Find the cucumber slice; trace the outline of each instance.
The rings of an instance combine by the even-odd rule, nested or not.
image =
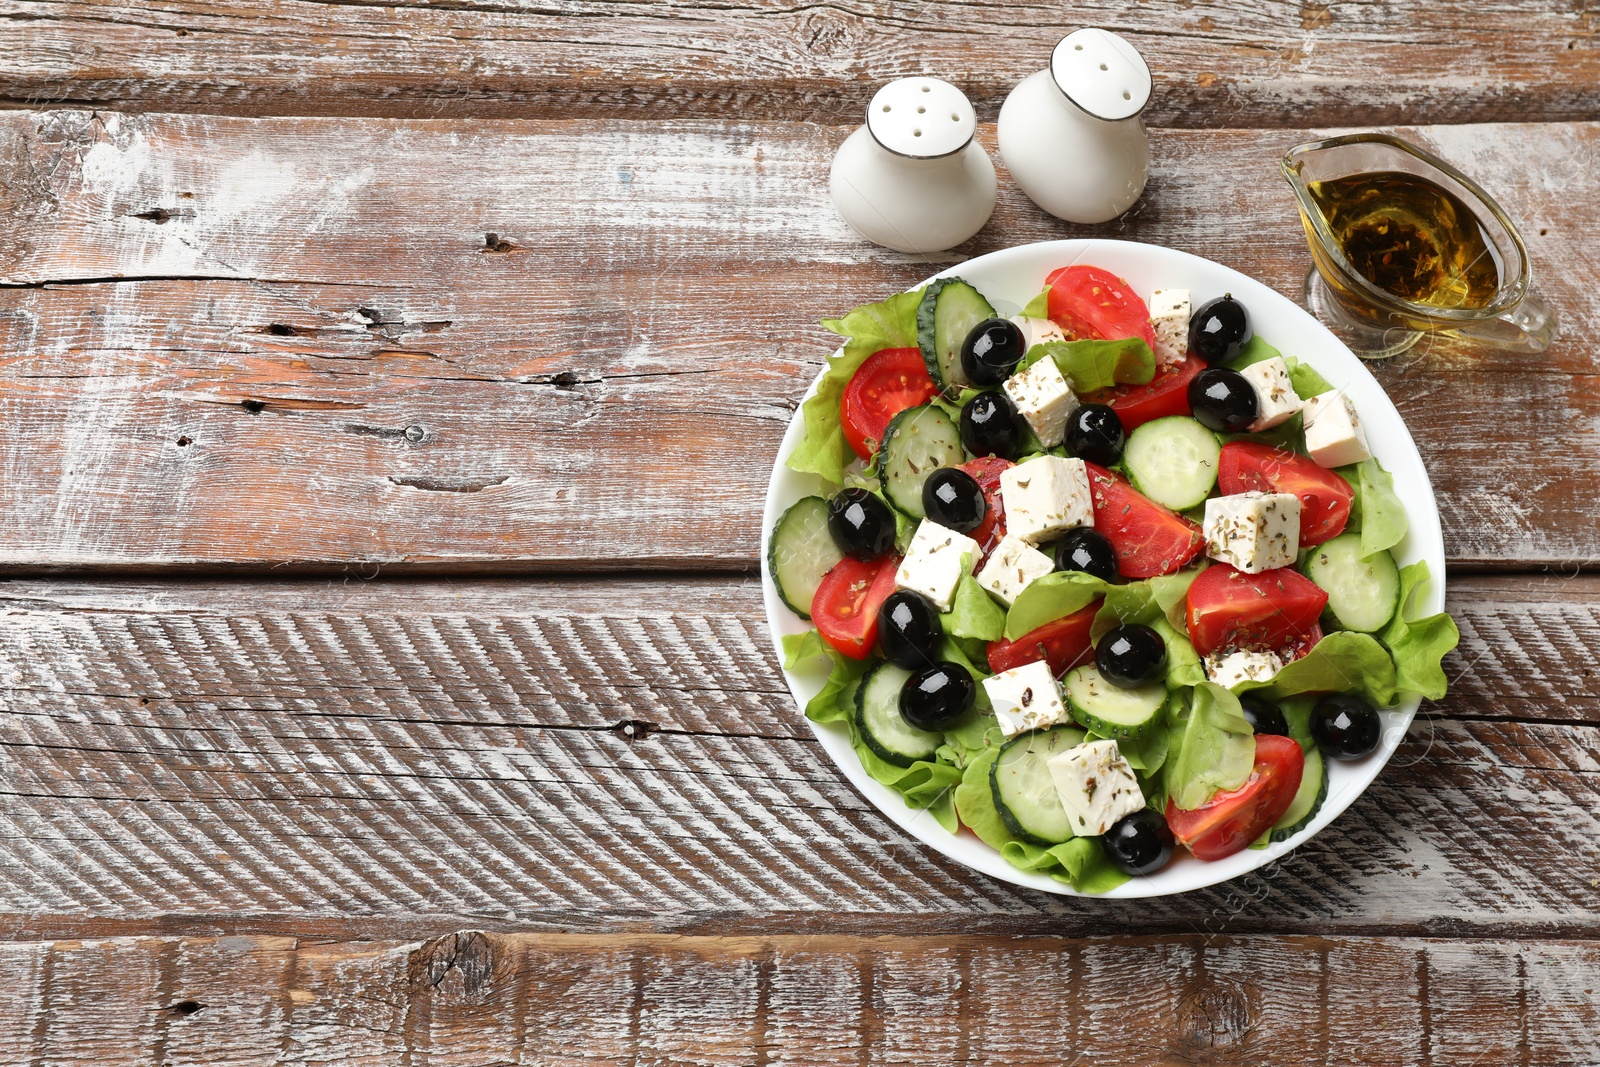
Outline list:
[[[1047,765],[1049,759],[1085,741],[1085,731],[1069,726],[1056,726],[1020,735],[1003,745],[990,770],[990,784],[995,805],[1009,831],[1023,840],[1046,846],[1070,840],[1074,834]]]
[[[942,410],[930,403],[898,413],[890,422],[877,456],[877,473],[889,503],[905,514],[918,520],[925,516],[922,500],[923,484],[929,474],[941,467],[960,465],[965,460],[958,425]]]
[[[1271,830],[1270,840],[1274,842],[1286,840],[1304,829],[1320,809],[1327,796],[1328,788],[1328,778],[1326,764],[1320,750],[1314,747],[1306,755],[1303,775],[1299,789],[1285,814]]]
[[[919,305],[917,314],[918,342],[930,377],[943,389],[950,392],[970,384],[961,367],[960,352],[968,333],[980,322],[996,316],[995,309],[972,285],[959,278],[938,279],[929,284]]]
[[[1166,688],[1158,683],[1134,689],[1122,689],[1105,680],[1094,665],[1084,665],[1069,672],[1062,682],[1073,719],[1099,736],[1121,740],[1139,738],[1159,723],[1168,695]]]
[[[856,693],[856,724],[860,737],[870,750],[886,761],[900,767],[909,767],[919,760],[932,760],[944,739],[944,734],[921,730],[906,723],[899,710],[900,694],[911,672],[885,662],[876,666],[861,680]]]
[[[1342,629],[1370,633],[1381,629],[1393,616],[1398,606],[1399,582],[1398,568],[1387,550],[1362,558],[1359,533],[1345,533],[1309,550],[1303,573],[1328,594],[1327,610]]]
[[[1138,426],[1128,437],[1124,450],[1124,462],[1133,486],[1146,496],[1175,511],[1183,511],[1201,504],[1209,495],[1216,483],[1221,446],[1215,434],[1195,419],[1183,415],[1156,419]]]
[[[821,497],[812,496],[801,499],[787,509],[775,525],[769,544],[768,559],[769,572],[782,600],[802,618],[809,619],[813,599],[822,579],[844,557],[831,536],[828,525],[828,502]]]

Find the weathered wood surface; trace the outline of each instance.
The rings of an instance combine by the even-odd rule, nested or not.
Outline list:
[[[1145,903],[1072,900],[1012,888],[936,856],[886,821],[855,792],[816,744],[777,675],[751,580],[342,583],[106,585],[9,582],[0,587],[0,824],[0,915],[11,938],[201,929],[393,937],[438,932],[442,923],[517,929],[775,933],[861,931],[1099,934],[1108,930],[1593,936],[1600,928],[1600,811],[1594,801],[1600,734],[1587,650],[1600,641],[1600,581],[1481,578],[1458,584],[1451,603],[1464,632],[1451,699],[1430,709],[1375,786],[1335,826],[1276,866],[1205,892]]]
[[[1026,938],[817,936],[713,937],[498,935],[463,930],[422,942],[316,942],[284,937],[148,938],[0,945],[0,1064],[226,1065],[567,1064],[1129,1064],[1590,1064],[1600,1055],[1600,947],[1593,942],[1314,937]]]
[[[1499,0],[1464,8],[1453,4],[1291,2],[1128,4],[1109,2],[1018,6],[999,0],[821,5],[742,2],[657,5],[579,0],[416,3],[179,0],[161,5],[9,0],[0,9],[0,85],[10,106],[87,105],[137,110],[416,117],[659,117],[685,115],[857,122],[876,84],[911,74],[935,74],[954,81],[991,117],[1013,84],[1043,66],[1060,34],[1087,24],[1122,32],[1145,54],[1157,81],[1147,120],[1162,126],[1263,126],[1414,121],[1419,112],[1438,122],[1591,119],[1600,107],[1600,61],[1595,50],[1596,14],[1585,5]]]
[[[0,116],[0,203],[11,223],[0,238],[0,410],[9,434],[0,498],[0,566],[363,565],[462,571],[753,566],[762,488],[790,411],[831,345],[816,319],[917,282],[931,264],[871,249],[848,231],[827,206],[823,176],[843,129],[798,124],[267,120],[49,112]],[[1567,338],[1538,360],[1438,344],[1378,373],[1412,426],[1440,494],[1449,555],[1463,566],[1592,564],[1600,555],[1590,473],[1600,465],[1600,402],[1589,338],[1600,328],[1596,238],[1585,214],[1600,190],[1592,159],[1600,125],[1433,127],[1412,132],[1481,178],[1523,222],[1542,287],[1565,315]],[[1279,152],[1316,131],[1157,131],[1152,189],[1130,216],[1102,228],[1069,227],[1047,219],[1007,184],[994,220],[961,254],[1062,236],[1111,235],[1163,243],[1207,255],[1297,294],[1307,256],[1288,190],[1274,175]]]

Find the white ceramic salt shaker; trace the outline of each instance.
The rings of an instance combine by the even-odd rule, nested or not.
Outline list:
[[[830,173],[830,192],[835,207],[846,222],[867,239],[897,251],[919,253],[941,251],[969,239],[986,223],[997,201],[995,166],[975,139],[976,115],[965,95],[955,86],[938,78],[920,76],[896,80],[882,87],[870,102],[865,125],[850,135],[837,152]]]
[[[1149,98],[1152,84],[1149,69],[1139,52],[1121,36],[1091,27],[1068,34],[1054,48],[1049,68],[1028,76],[1010,92],[1000,111],[997,130],[1001,156],[1017,183],[1043,210],[1072,223],[1099,223],[1115,218],[1137,202],[1146,184],[1149,160],[1148,140],[1140,115]]]

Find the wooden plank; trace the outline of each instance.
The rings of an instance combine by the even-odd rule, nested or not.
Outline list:
[[[1093,939],[864,936],[694,937],[494,934],[462,929],[419,942],[313,942],[240,936],[0,943],[0,1033],[15,1034],[0,1063],[191,1064],[592,1064],[960,1063],[1189,1064],[1352,1062],[1375,1065],[1428,1063],[1581,1064],[1600,1056],[1600,946],[1593,942],[1321,937],[1102,937]]]
[[[34,107],[55,102],[146,110],[414,117],[660,117],[685,114],[857,122],[875,85],[897,77],[931,73],[954,80],[991,116],[1014,83],[1043,65],[1061,33],[1092,24],[1122,32],[1144,53],[1157,79],[1148,121],[1165,126],[1267,126],[1323,123],[1446,122],[1590,118],[1600,101],[1594,14],[1587,9],[1513,0],[1462,6],[1377,3],[1118,4],[1100,0],[1057,11],[984,0],[939,4],[865,2],[836,7],[694,2],[647,8],[617,1],[526,5],[474,0],[449,5],[181,0],[159,6],[52,0],[10,0],[0,7],[0,81],[6,102]]]
[[[866,247],[830,211],[823,190],[827,161],[843,130],[801,124],[262,120],[51,112],[0,116],[0,201],[12,222],[0,242],[0,417],[8,427],[0,492],[0,567],[359,566],[441,571],[750,567],[755,560],[759,501],[784,423],[831,344],[815,320],[915,283],[932,264]],[[1451,558],[1479,568],[1596,562],[1587,471],[1600,462],[1600,399],[1584,338],[1600,328],[1596,239],[1581,212],[1599,190],[1590,160],[1600,125],[1434,127],[1410,132],[1478,175],[1524,222],[1541,286],[1564,314],[1568,338],[1538,360],[1438,344],[1376,371],[1410,422],[1437,485]],[[1195,250],[1297,293],[1308,255],[1286,190],[1271,177],[1278,152],[1317,131],[1158,131],[1152,191],[1127,218],[1100,228],[1067,227],[1046,219],[1008,184],[992,223],[960,255],[1070,234],[1130,237]]]
[[[1452,601],[1466,640],[1449,668],[1458,692],[1426,715],[1372,791],[1319,838],[1269,870],[1205,892],[1152,902],[1067,901],[1010,888],[935,856],[876,814],[826,759],[782,686],[749,581],[262,584],[169,583],[113,586],[10,581],[1,588],[0,913],[12,938],[142,929],[385,936],[439,922],[699,933],[877,930],[898,921],[915,931],[1095,934],[1116,923],[1155,930],[1594,934],[1600,923],[1592,877],[1600,865],[1600,817],[1593,802],[1599,722],[1582,649],[1600,639],[1600,580],[1478,579],[1460,584]]]

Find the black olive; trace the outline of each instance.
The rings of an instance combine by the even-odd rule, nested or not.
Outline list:
[[[1255,734],[1289,736],[1289,730],[1284,714],[1278,706],[1258,697],[1245,695],[1239,697],[1243,716],[1250,725]]]
[[[1320,749],[1329,757],[1339,760],[1356,760],[1368,755],[1376,748],[1380,738],[1381,724],[1377,711],[1362,698],[1346,694],[1334,694],[1322,698],[1314,708],[1311,718],[1311,732]]]
[[[1002,392],[992,390],[978,393],[964,405],[960,419],[960,433],[964,447],[975,456],[995,456],[1009,460],[1017,458],[1025,436],[1026,427],[1012,400]]]
[[[1017,325],[1005,319],[993,318],[980,322],[970,330],[962,345],[960,356],[962,369],[969,381],[978,386],[999,384],[1011,375],[1025,353],[1027,345],[1025,336]]]
[[[900,694],[900,711],[903,719],[911,726],[921,730],[940,731],[954,725],[975,703],[976,685],[965,668],[950,662],[937,662],[916,672],[905,683]]]
[[[1121,688],[1134,689],[1150,684],[1162,678],[1167,659],[1165,644],[1160,635],[1150,627],[1140,624],[1126,624],[1110,631],[1098,643],[1096,651],[1096,665],[1101,675],[1110,683]]]
[[[1187,390],[1187,397],[1195,419],[1215,432],[1243,432],[1258,417],[1258,402],[1255,390],[1239,372],[1223,368],[1210,367],[1203,370],[1190,381]]]
[[[1117,560],[1114,548],[1105,536],[1088,527],[1079,527],[1070,531],[1055,544],[1055,570],[1060,571],[1081,571],[1107,581],[1113,580],[1117,573]]]
[[[889,595],[880,607],[878,617],[878,640],[880,650],[888,661],[905,669],[914,670],[934,663],[943,632],[938,613],[931,602],[921,595],[907,591],[898,591]]]
[[[1171,859],[1175,846],[1174,836],[1162,815],[1149,808],[1143,808],[1117,821],[1107,830],[1102,839],[1105,852],[1111,863],[1127,874],[1137,876],[1152,874],[1164,867]]]
[[[922,500],[927,519],[964,535],[982,525],[987,507],[982,489],[971,475],[957,468],[945,467],[934,471],[923,481]]]
[[[1237,357],[1253,335],[1247,311],[1242,303],[1228,294],[1203,304],[1191,317],[1189,328],[1189,348],[1208,364],[1223,362]]]
[[[896,528],[894,517],[885,503],[863,488],[848,488],[833,497],[829,504],[828,525],[835,544],[844,554],[863,561],[871,561],[881,557],[894,548]]]
[[[1113,409],[1106,405],[1091,403],[1079,406],[1069,418],[1065,432],[1065,442],[1069,451],[1076,457],[1105,466],[1113,465],[1120,460],[1126,438],[1121,419]]]

